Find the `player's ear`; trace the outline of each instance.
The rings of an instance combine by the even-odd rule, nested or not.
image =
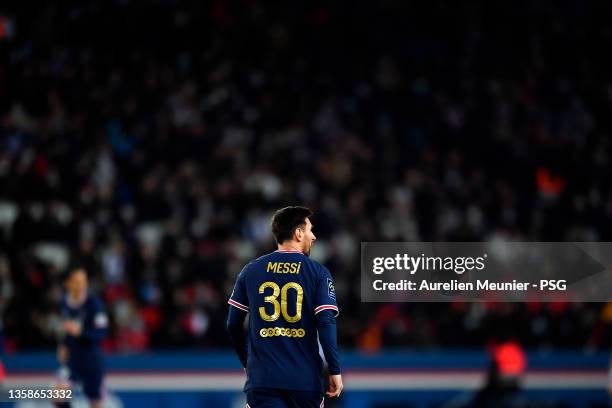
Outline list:
[[[297,227],[294,231],[294,236],[296,240],[296,241],[301,242],[303,238],[304,234],[304,232],[302,228],[301,227]]]

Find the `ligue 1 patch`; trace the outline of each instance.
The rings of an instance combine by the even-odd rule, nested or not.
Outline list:
[[[328,295],[330,298],[336,300],[335,289],[333,282],[330,278],[327,278]]]

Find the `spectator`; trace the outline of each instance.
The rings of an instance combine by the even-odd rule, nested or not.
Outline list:
[[[609,63],[600,50],[610,49],[609,4],[504,1],[479,7],[460,2],[305,3],[160,1],[144,6],[132,1],[85,0],[46,4],[35,10],[10,4],[11,35],[0,38],[0,189],[0,303],[7,342],[22,350],[53,345],[60,273],[70,261],[79,260],[93,275],[92,284],[103,291],[112,313],[111,349],[132,350],[180,346],[227,347],[221,310],[238,269],[247,259],[273,248],[267,225],[271,210],[294,202],[316,208],[317,248],[312,254],[330,266],[347,307],[339,330],[342,346],[483,346],[492,327],[511,323],[526,347],[554,345],[608,347],[600,333],[610,333],[610,321],[598,319],[603,305],[399,305],[392,310],[359,304],[358,242],[372,240],[612,240],[612,191],[606,175],[612,174]],[[383,324],[375,319],[382,314],[389,317]]]

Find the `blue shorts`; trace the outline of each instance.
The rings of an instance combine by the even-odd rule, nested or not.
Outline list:
[[[82,385],[83,392],[87,398],[91,401],[98,401],[102,399],[102,393],[103,373],[101,370],[99,371],[79,372],[78,370],[71,370],[71,375],[70,377],[71,381],[78,383]]]
[[[305,391],[265,388],[255,388],[246,392],[247,398],[246,408],[322,408],[324,405],[324,397],[322,393],[317,391]]]

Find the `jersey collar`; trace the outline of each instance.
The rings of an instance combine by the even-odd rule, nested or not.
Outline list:
[[[75,300],[69,295],[71,294],[66,294],[66,302],[69,307],[74,308],[81,307],[79,306],[83,305],[87,297],[87,293],[84,293],[81,297]]]
[[[303,254],[302,251],[294,250],[280,250],[280,249],[273,252],[282,253],[296,253]]]

